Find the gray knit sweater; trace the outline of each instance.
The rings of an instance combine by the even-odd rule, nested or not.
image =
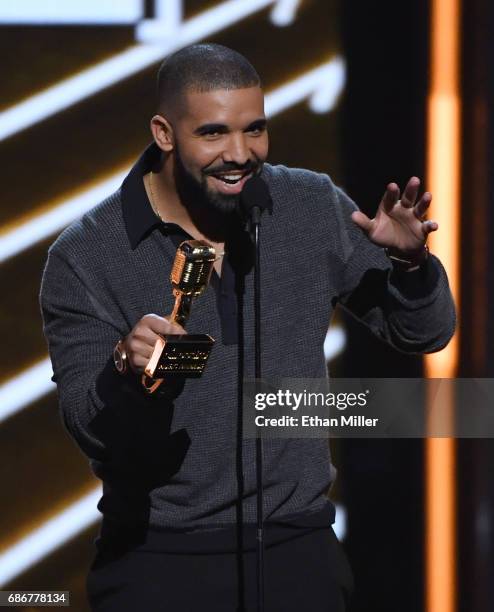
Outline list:
[[[253,272],[246,274],[243,316],[243,344],[222,344],[216,296],[212,286],[194,303],[187,328],[190,333],[209,333],[217,340],[202,378],[188,380],[175,397],[146,397],[133,377],[121,378],[114,370],[111,357],[114,345],[147,313],[170,314],[174,302],[168,277],[177,247],[157,227],[132,248],[122,214],[122,190],[118,191],[66,229],[50,248],[40,295],[46,337],[59,394],[60,410],[67,429],[90,460],[95,474],[104,481],[104,495],[98,506],[107,517],[173,529],[201,529],[235,523],[240,490],[244,522],[255,522],[255,441],[238,437],[239,386],[243,376],[252,378],[254,359]],[[332,312],[339,302],[364,321],[371,331],[398,349],[409,353],[432,352],[444,348],[455,330],[455,314],[446,274],[435,256],[419,272],[390,274],[391,266],[382,249],[372,244],[349,217],[356,205],[324,174],[266,164],[263,173],[273,199],[273,213],[264,215],[262,225],[262,282],[263,376],[313,378],[327,376],[323,345]],[[321,510],[329,504],[326,495],[334,477],[327,440],[317,439],[266,440],[264,450],[265,517],[269,520]]]

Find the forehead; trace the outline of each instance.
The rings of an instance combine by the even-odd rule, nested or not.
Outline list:
[[[210,123],[219,123],[227,125],[242,124],[264,117],[264,96],[261,88],[257,86],[238,89],[220,89],[207,92],[198,92],[190,91],[185,93],[182,120],[195,125]]]

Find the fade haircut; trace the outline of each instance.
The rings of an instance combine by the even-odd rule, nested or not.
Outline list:
[[[158,112],[162,114],[171,111],[178,111],[184,102],[185,92],[207,92],[222,89],[237,89],[257,86],[261,86],[259,75],[249,61],[239,53],[227,47],[217,44],[208,43],[190,45],[174,53],[164,60],[159,69],[157,82]]]

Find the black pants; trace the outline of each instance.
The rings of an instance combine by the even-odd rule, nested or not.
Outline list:
[[[235,612],[256,612],[256,552],[252,551],[242,553],[184,554],[132,550],[118,555],[99,552],[92,565],[87,580],[87,590],[91,609],[95,612],[141,612],[190,612],[194,611]],[[346,599],[353,587],[353,578],[343,549],[331,528],[318,530],[269,547],[265,551],[265,612],[344,612]]]

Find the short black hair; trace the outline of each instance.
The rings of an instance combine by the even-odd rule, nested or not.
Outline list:
[[[250,62],[240,53],[222,45],[210,43],[194,44],[183,48],[166,58],[159,68],[157,82],[158,112],[164,112],[178,106],[183,99],[185,92],[190,91],[202,93],[219,89],[237,89],[256,86],[261,86],[259,75]]]

